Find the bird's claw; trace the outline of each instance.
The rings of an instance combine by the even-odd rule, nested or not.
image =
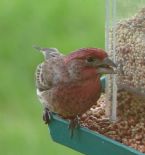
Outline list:
[[[78,116],[76,117],[75,118],[70,120],[69,127],[71,133],[70,134],[71,139],[73,137],[74,129],[78,128],[79,126],[80,128],[80,120],[79,122],[80,118]]]
[[[51,113],[48,108],[45,108],[43,114],[43,121],[46,123],[44,124],[49,124],[51,119]]]

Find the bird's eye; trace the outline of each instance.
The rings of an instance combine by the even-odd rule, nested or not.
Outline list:
[[[93,57],[89,57],[88,59],[87,57],[87,62],[93,62],[94,60],[94,58]]]

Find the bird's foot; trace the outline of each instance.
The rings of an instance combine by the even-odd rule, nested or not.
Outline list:
[[[49,124],[51,119],[51,115],[52,115],[48,108],[45,108],[43,114],[43,122],[44,120],[45,124]]]
[[[79,122],[80,119],[78,115],[76,118],[75,116],[75,118],[70,120],[69,126],[70,132],[70,137],[72,138],[74,133],[74,129],[81,127],[80,126],[80,120]]]

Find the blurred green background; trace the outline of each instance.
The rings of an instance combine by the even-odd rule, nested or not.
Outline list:
[[[38,52],[32,49],[32,45],[39,45],[42,47],[57,47],[61,52],[67,53],[78,48],[87,47],[104,47],[104,38],[105,4],[104,0],[52,0],[54,1],[46,0],[42,1],[32,0],[1,0],[0,3],[0,77],[0,154],[9,155],[48,155],[52,154],[57,155],[62,155],[66,154],[71,155],[77,155],[81,154],[61,145],[54,143],[51,139],[46,125],[42,121],[42,108],[37,98],[35,91],[35,87],[34,74],[36,66],[43,60],[43,56]]]

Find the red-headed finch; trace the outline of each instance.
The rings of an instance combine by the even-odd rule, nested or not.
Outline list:
[[[113,67],[117,67],[108,57],[107,53],[103,49],[95,48],[84,48],[74,51],[66,56],[62,54],[55,48],[42,48],[34,47],[41,51],[44,55],[45,61],[38,66],[36,72],[36,78],[37,94],[40,100],[44,107],[44,113],[43,118],[45,123],[49,123],[50,119],[50,112],[56,113],[67,119],[71,119],[70,128],[75,128],[77,123],[77,117],[81,115],[89,109],[93,105],[94,105],[99,98],[101,93],[101,87],[100,76],[103,74],[115,74]]]

